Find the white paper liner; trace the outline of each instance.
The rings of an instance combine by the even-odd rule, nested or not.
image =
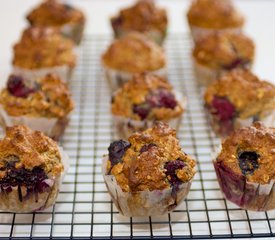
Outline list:
[[[20,116],[10,116],[5,110],[1,104],[0,105],[0,123],[3,127],[4,128],[13,126],[18,125],[23,125],[27,126],[32,129],[35,130],[43,132],[44,134],[54,139],[54,140],[58,140],[63,134],[68,123],[69,119],[68,117],[65,117],[61,119],[55,118],[36,117]]]
[[[53,67],[49,68],[31,69],[22,68],[14,66],[13,65],[12,73],[20,75],[27,78],[28,79],[35,79],[43,77],[49,73],[58,75],[62,80],[68,83],[70,82],[73,73],[73,69],[66,65],[62,65],[62,66]]]
[[[190,26],[191,34],[194,41],[195,42],[196,42],[206,37],[206,36],[215,32],[222,33],[222,32],[237,33],[237,34],[242,32],[242,28],[241,27],[233,28],[216,29],[204,28],[199,27],[195,26]]]
[[[12,191],[7,193],[5,190],[0,187],[0,209],[4,211],[19,213],[25,213],[43,210],[53,205],[55,202],[58,195],[60,186],[63,179],[69,167],[69,158],[67,154],[63,151],[62,147],[58,147],[61,157],[62,162],[64,166],[64,170],[61,175],[44,180],[50,186],[47,191],[40,193],[36,192],[36,193],[32,192],[27,195],[27,191],[25,187],[21,186],[20,188],[22,193],[22,201],[20,201],[18,189],[18,186],[12,187]]]
[[[107,158],[103,158],[103,175],[106,186],[110,194],[112,199],[116,206],[118,210],[122,215],[130,217],[135,217],[156,216],[166,214],[171,211],[175,209],[177,205],[181,203],[187,195],[191,186],[192,179],[188,182],[180,184],[178,190],[174,193],[172,193],[172,187],[162,190],[156,190],[152,191],[146,190],[133,193],[129,192],[123,192],[121,188],[113,175],[106,175],[106,168]]]
[[[79,45],[81,42],[83,36],[84,28],[85,23],[84,22],[82,23],[69,23],[62,26],[60,32],[66,37],[70,39],[77,45]]]
[[[127,139],[135,132],[139,131],[143,131],[153,126],[155,121],[149,120],[143,119],[145,120],[134,120],[127,117],[112,115],[112,120],[115,131],[115,138],[118,139]],[[171,128],[173,128],[177,131],[179,129],[184,111],[180,116],[166,120],[163,122],[167,122]],[[185,111],[187,102],[186,98],[181,95],[180,93],[175,91],[175,95],[178,102],[184,110]]]
[[[113,92],[117,90],[120,87],[126,82],[132,78],[134,74],[132,73],[120,71],[103,66],[106,78],[112,91]],[[158,70],[149,72],[150,73],[158,75],[158,76],[166,78],[167,76],[167,71],[166,67],[165,67]]]
[[[217,177],[220,188],[225,198],[230,201],[242,208],[247,210],[258,211],[265,211],[275,209],[275,179],[271,180],[269,184],[261,184],[247,181],[245,177],[241,176],[236,182],[236,175],[234,176],[229,174],[225,174],[225,173],[217,163],[217,158],[222,148],[221,145],[213,155],[213,162]]]

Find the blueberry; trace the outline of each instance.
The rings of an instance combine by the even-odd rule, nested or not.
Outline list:
[[[181,182],[181,180],[179,180],[176,174],[176,170],[181,169],[185,166],[185,163],[183,161],[179,160],[174,160],[176,161],[170,161],[166,162],[164,167],[166,170],[166,175],[169,176],[169,181],[172,186],[177,188],[178,186]]]
[[[151,106],[147,103],[142,103],[144,104],[134,105],[133,108],[133,112],[138,115],[141,119],[142,120],[144,120],[148,115],[151,110]]]
[[[111,143],[108,149],[109,153],[109,159],[111,162],[112,166],[116,165],[117,163],[121,162],[123,156],[127,149],[131,146],[129,142],[127,141],[122,140],[118,140]]]
[[[260,155],[253,151],[243,151],[238,154],[239,166],[243,174],[244,175],[248,175],[253,174],[255,170],[259,167],[258,159],[260,156]]]
[[[25,98],[29,96],[28,95],[36,91],[35,90],[35,89],[28,88],[24,83],[24,79],[21,76],[11,75],[8,80],[7,84],[7,88],[10,93],[11,94],[17,97]]]
[[[233,119],[233,118],[235,115],[235,108],[234,106],[227,98],[223,97],[219,97],[215,96],[213,99],[212,103],[212,107],[214,111],[212,113],[218,117],[220,121],[225,121]]]
[[[157,89],[147,96],[147,101],[151,106],[152,107],[161,107],[173,109],[176,107],[177,103],[174,94],[165,89]]]
[[[151,144],[146,144],[141,147],[140,152],[141,153],[146,152],[153,147],[157,145],[153,143],[149,143]]]

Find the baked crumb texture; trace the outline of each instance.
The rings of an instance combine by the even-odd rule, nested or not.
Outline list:
[[[33,131],[26,127],[21,125],[21,126],[8,127],[6,130],[6,135],[0,142],[0,206],[1,210],[15,212],[28,212],[41,210],[50,206],[54,203],[58,193],[60,182],[60,178],[61,174],[64,170],[59,149],[56,143],[42,133],[37,131]]]
[[[236,69],[224,75],[216,82],[209,86],[206,90],[204,97],[206,107],[211,116],[214,128],[219,135],[224,136],[228,135],[235,129],[248,124],[249,125],[254,121],[261,121],[266,122],[267,125],[274,126],[274,121],[267,122],[266,119],[274,115],[275,105],[275,86],[265,81],[262,81],[248,70],[240,69]]]
[[[174,209],[187,194],[191,185],[191,181],[195,173],[195,162],[192,158],[182,151],[176,136],[176,131],[172,129],[166,124],[158,122],[153,127],[141,133],[135,133],[126,141],[121,140],[112,143],[109,148],[109,155],[107,163],[104,170],[104,176],[107,187],[117,207],[123,215],[132,216],[144,216],[164,214]]]
[[[275,208],[275,189],[274,185],[275,173],[275,128],[267,128],[258,122],[252,126],[239,129],[233,133],[223,142],[221,151],[214,162],[214,164],[220,186],[226,198],[239,206],[245,209],[260,211],[270,210]]]
[[[25,69],[33,70],[45,68],[51,68],[61,66],[67,66],[72,69],[76,63],[76,56],[73,51],[74,45],[72,41],[63,37],[60,33],[58,29],[49,27],[30,27],[24,31],[21,39],[14,47],[14,52],[13,63],[14,67],[17,67]]]
[[[63,34],[73,40],[76,44],[80,43],[82,38],[85,22],[86,21],[84,13],[80,10],[68,4],[62,4],[61,1],[55,0],[45,0],[38,6],[29,13],[26,17],[30,25],[34,26],[49,27],[49,26],[59,28]]]
[[[157,7],[153,0],[139,0],[132,6],[127,8],[121,9],[118,15],[111,18],[111,24],[115,34],[117,38],[121,37],[131,32],[136,31],[145,34],[157,43],[162,44],[163,41],[166,35],[167,26],[168,22],[167,14],[165,9]]]

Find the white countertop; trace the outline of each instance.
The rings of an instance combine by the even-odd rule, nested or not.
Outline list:
[[[275,13],[275,1],[269,0],[235,0],[236,4],[246,16],[246,23],[245,30],[248,35],[254,39],[256,46],[256,59],[254,67],[254,71],[260,78],[275,82]],[[28,25],[24,18],[26,14],[32,7],[40,2],[39,0],[11,0],[7,1],[1,0],[0,5],[1,18],[0,25],[1,38],[0,45],[0,85],[5,82],[11,68],[12,50],[12,46],[19,38],[23,29]],[[81,8],[86,12],[88,21],[87,22],[86,33],[93,34],[111,34],[111,29],[109,23],[109,17],[117,12],[122,7],[128,5],[135,1],[127,0],[72,0],[68,1]],[[187,32],[188,30],[185,15],[190,2],[189,0],[158,0],[159,4],[167,8],[169,16],[169,32],[174,33]]]

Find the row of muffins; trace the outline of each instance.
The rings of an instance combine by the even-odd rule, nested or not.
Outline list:
[[[69,157],[55,141],[61,138],[69,121],[74,105],[69,88],[70,79],[77,60],[75,47],[81,41],[85,23],[85,18],[83,12],[71,6],[55,0],[45,0],[27,15],[27,19],[30,25],[23,33],[20,41],[14,45],[13,70],[0,94],[0,123],[6,130],[6,135],[0,142],[0,210],[12,212],[28,212],[39,211],[49,207],[55,203],[62,180],[68,168]]]

